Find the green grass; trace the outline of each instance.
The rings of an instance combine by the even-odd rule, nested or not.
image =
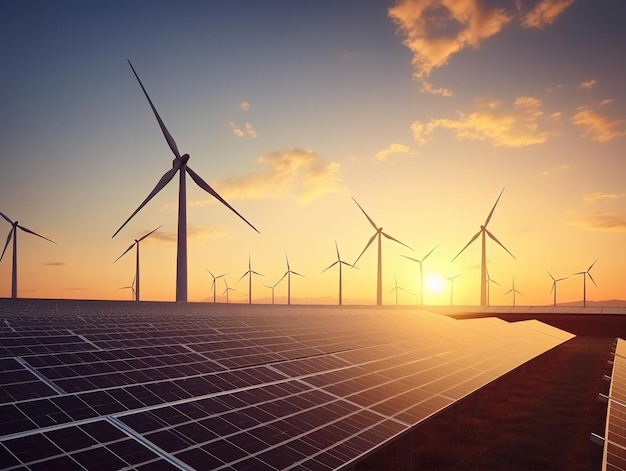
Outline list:
[[[450,409],[431,419],[415,430],[413,448],[414,470],[508,470],[512,471],[549,470],[588,471],[601,469],[602,448],[590,442],[589,436],[592,431],[603,435],[607,406],[596,399],[599,392],[608,392],[608,384],[602,376],[611,372],[607,362],[613,339],[605,337],[576,337],[553,351],[538,358],[480,391],[477,409],[472,397],[460,402],[460,431],[454,432],[454,412]],[[401,444],[395,444],[365,460],[355,468],[359,471],[400,470]]]

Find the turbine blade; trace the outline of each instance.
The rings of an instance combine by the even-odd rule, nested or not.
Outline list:
[[[353,265],[357,265],[356,264],[363,254],[375,239],[376,238],[378,234],[376,232],[370,239],[365,247],[361,253],[357,258],[353,264]]]
[[[502,194],[504,190],[504,187],[503,187],[496,201],[487,218],[484,224],[485,228],[487,226],[492,216],[496,206],[497,205]]]
[[[262,274],[255,271],[251,271],[251,273],[259,276],[266,276]]]
[[[479,232],[481,231],[477,232],[463,248],[452,260],[453,262],[469,245],[477,239],[481,232]]]
[[[587,271],[588,272],[590,271],[597,261],[597,258],[590,266]]]
[[[367,214],[355,199],[352,196],[352,198],[357,205],[361,210],[368,220],[373,227],[377,230],[378,230],[378,228],[374,222]]]
[[[340,260],[340,256],[337,242],[335,239],[336,252],[337,254],[337,260]]]
[[[178,160],[182,159],[181,158],[179,151],[175,142],[173,138],[167,129],[159,115],[154,105],[141,81],[132,64],[129,59],[128,61],[130,66],[144,93],[157,120],[163,134],[170,148]]]
[[[517,258],[499,241],[491,232],[486,229],[485,230],[489,237],[497,243],[508,253],[515,259]]]
[[[206,191],[213,196],[227,207],[237,215],[253,229],[258,233],[260,232],[227,202],[212,188],[197,174],[188,166],[186,166],[186,170],[194,181],[198,186]]]
[[[421,261],[417,259],[404,255],[401,254],[401,256],[405,258],[421,264]]]
[[[381,232],[383,236],[390,240],[394,241],[402,245],[411,250],[413,250],[412,248],[400,241],[391,236],[384,232]]]
[[[121,258],[128,252],[133,248],[136,243],[137,242],[133,242],[125,251],[112,263],[115,263]]]
[[[46,240],[56,244],[57,243],[25,227],[18,225],[16,226],[21,229],[23,231],[39,237]]]
[[[0,261],[1,261],[8,246],[10,242],[13,235],[14,229],[15,228],[12,228],[9,233],[7,237],[5,245],[1,255],[0,256]]]
[[[597,285],[595,281],[589,272],[587,272],[587,274],[596,287],[597,287]]]
[[[551,295],[553,291],[554,291],[556,283],[556,281],[554,282],[553,283],[551,287],[550,293]]]
[[[553,277],[549,271],[547,271],[548,274],[553,281],[556,281],[554,277]]]
[[[422,258],[422,261],[426,260],[431,253],[438,247],[438,243],[431,251]]]
[[[180,162],[177,160],[173,168],[164,174],[151,192],[148,196],[111,237],[115,237],[126,224],[156,195],[162,188],[166,186],[173,177],[180,167]]]
[[[298,276],[305,277],[305,276],[301,274],[294,271],[291,271],[291,273]]]
[[[2,216],[5,220],[11,224],[13,224],[13,221],[12,221],[5,215],[1,212],[0,211],[0,216]]]
[[[209,269],[205,267],[205,268],[210,275],[214,278],[215,278],[215,277]]]
[[[145,239],[149,236],[155,232],[160,228],[163,226],[161,225],[152,231],[146,234],[139,239],[138,240],[137,242],[139,242]]]
[[[322,271],[321,273],[323,273],[334,266],[338,263],[339,263],[339,260],[334,262],[333,263],[323,270]],[[344,261],[343,263],[345,263]]]

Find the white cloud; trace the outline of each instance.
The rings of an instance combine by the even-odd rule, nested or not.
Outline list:
[[[233,132],[237,137],[249,137],[254,139],[258,136],[257,132],[250,123],[246,123],[242,128],[233,122],[229,122],[229,125]]]
[[[538,28],[542,29],[551,24],[570,6],[574,3],[574,0],[541,0],[526,14],[522,18],[522,26],[526,28]]]
[[[240,110],[244,111],[248,111],[250,107],[250,103],[246,101],[242,102],[241,102],[239,106]]]
[[[386,161],[391,155],[398,154],[405,154],[410,152],[410,147],[402,144],[392,143],[389,147],[378,152],[374,157],[377,161]]]
[[[579,84],[579,88],[588,89],[592,89],[597,83],[598,82],[594,79],[592,79],[583,82]]]
[[[626,120],[613,118],[605,114],[600,113],[587,105],[579,107],[577,113],[570,119],[574,124],[583,128],[583,137],[587,137],[596,142],[607,142],[622,137],[626,136]]]

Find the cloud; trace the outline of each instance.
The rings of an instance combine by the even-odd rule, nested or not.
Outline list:
[[[42,264],[46,266],[64,266],[67,264],[64,262],[46,262]]]
[[[477,110],[469,114],[459,113],[459,119],[431,119],[427,124],[417,121],[410,125],[414,138],[418,143],[423,144],[432,138],[433,132],[439,128],[452,129],[459,140],[489,140],[493,146],[521,147],[545,142],[551,135],[550,131],[542,130],[540,126],[543,115],[541,100],[523,95],[514,101],[512,109],[507,110],[503,109],[500,102],[491,100],[484,100],[477,104]]]
[[[621,137],[626,136],[626,120],[622,119],[614,119],[608,116],[593,110],[591,106],[586,105],[578,108],[577,113],[570,119],[574,124],[583,128],[583,137],[587,137],[596,142],[607,142]]]
[[[386,161],[391,155],[396,154],[404,154],[409,153],[410,149],[407,145],[392,143],[389,147],[378,152],[374,157],[377,161]]]
[[[388,15],[397,27],[397,34],[403,38],[402,42],[413,53],[412,64],[415,70],[414,76],[422,85],[422,91],[447,96],[454,95],[450,89],[434,87],[427,79],[432,71],[447,64],[451,56],[469,47],[477,49],[483,41],[498,33],[518,15],[521,19],[522,26],[526,28],[543,28],[553,22],[575,0],[540,0],[529,12],[523,12],[522,0],[510,1],[508,10],[502,6],[503,2],[490,2],[483,0],[396,0],[394,5],[388,11]]]
[[[558,172],[569,170],[570,166],[569,164],[562,164],[555,167],[548,169],[544,170],[541,174],[543,176],[547,176],[552,174]]]
[[[234,134],[239,137],[246,137],[255,138],[258,136],[257,132],[250,123],[245,123],[244,127],[240,128],[238,125],[233,122],[229,122],[229,125],[233,131]]]
[[[250,107],[250,103],[246,101],[240,103],[239,108],[243,111],[248,111]]]
[[[595,79],[591,79],[593,80],[588,80],[583,82],[579,84],[579,88],[588,89],[593,89],[597,82]]]
[[[626,232],[626,215],[622,212],[600,211],[588,213],[574,223],[585,230],[594,231],[619,232]]]
[[[301,204],[305,204],[323,195],[343,191],[340,174],[340,164],[326,161],[314,152],[301,149],[295,148],[285,151],[277,151],[261,155],[257,161],[266,168],[241,177],[215,182],[214,187],[225,199],[282,198],[295,195]]]
[[[522,18],[522,26],[526,28],[537,28],[542,29],[554,22],[558,16],[574,3],[574,0],[541,0],[526,14]]]
[[[626,193],[609,193],[595,192],[597,193],[588,194],[584,195],[584,200],[590,202],[594,202],[602,200],[613,200],[617,199],[626,198]]]
[[[215,228],[203,228],[187,225],[187,240],[194,239],[214,238],[224,236],[225,232]],[[173,243],[177,242],[177,232],[157,231],[141,243],[151,240],[156,241],[160,241],[168,243]]]

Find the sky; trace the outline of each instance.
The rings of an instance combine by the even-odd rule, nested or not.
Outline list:
[[[405,257],[424,259],[424,304],[448,304],[454,275],[454,304],[475,305],[480,302],[480,238],[458,255],[484,222],[504,188],[487,228],[515,257],[487,238],[491,305],[511,305],[514,281],[517,305],[547,305],[553,302],[549,272],[558,279],[557,302],[582,301],[584,272],[594,263],[585,293],[588,301],[626,300],[626,184],[626,89],[626,36],[623,0],[399,0],[210,1],[116,0],[76,1],[10,0],[4,4],[0,25],[3,72],[0,76],[0,138],[1,145],[0,212],[56,244],[18,230],[18,297],[32,298],[130,299],[135,269],[135,248],[116,260],[137,239],[161,226],[140,243],[141,299],[174,301],[178,181],[176,177],[115,236],[111,237],[153,189],[174,158],[127,60],[131,61],[180,152],[190,154],[188,165],[253,225],[259,234],[187,177],[188,300],[212,302],[211,275],[227,274],[216,282],[216,299],[224,303],[226,283],[230,302],[248,302],[248,259],[253,270],[252,303],[270,302],[271,290],[289,267],[303,276],[291,278],[291,303],[337,303],[338,266],[323,271],[337,259],[335,242],[344,261],[354,264],[375,230],[356,203],[394,240],[382,238],[383,304],[412,304],[418,303],[419,265]],[[376,246],[374,242],[353,267],[343,269],[344,304],[374,304],[376,297]],[[12,241],[0,262],[0,297],[11,296]],[[276,303],[286,303],[286,278],[274,288]],[[5,242],[12,226],[0,218],[0,239]]]

